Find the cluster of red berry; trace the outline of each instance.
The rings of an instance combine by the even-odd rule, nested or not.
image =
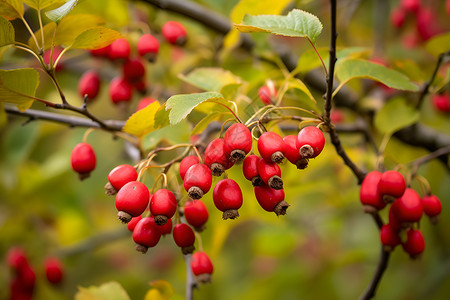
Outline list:
[[[36,282],[36,274],[32,267],[29,263],[25,252],[22,248],[14,247],[8,251],[7,258],[7,263],[12,270],[14,275],[10,284],[10,300],[19,300],[32,299]],[[63,266],[59,259],[53,257],[49,257],[44,262],[44,266],[46,277],[49,283],[56,285],[60,284],[64,276]]]
[[[391,204],[389,211],[389,222],[381,228],[380,237],[386,251],[392,251],[396,246],[401,244],[404,250],[413,258],[418,256],[425,250],[425,241],[418,225],[424,212],[430,218],[431,222],[436,223],[441,212],[441,203],[438,197],[429,193],[422,198],[419,195],[414,189],[408,187],[402,174],[396,171],[390,170],[383,173],[376,171],[369,172],[362,183],[360,191],[360,200],[364,207],[364,211],[368,213],[377,213],[388,205],[386,204]]]

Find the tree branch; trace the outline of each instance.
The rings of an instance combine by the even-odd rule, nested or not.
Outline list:
[[[381,251],[376,271],[369,285],[363,294],[359,299],[360,300],[366,300],[371,299],[375,296],[376,288],[377,288],[384,273],[388,265],[389,260],[390,256],[390,252],[386,251],[385,251],[383,246],[381,246]]]

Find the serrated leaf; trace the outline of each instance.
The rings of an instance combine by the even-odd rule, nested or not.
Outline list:
[[[8,20],[13,20],[17,18],[21,18],[23,16],[24,12],[24,6],[22,1],[20,0],[0,0],[0,15]]]
[[[266,32],[284,36],[297,37],[306,37],[314,44],[321,32],[323,27],[319,19],[315,16],[307,12],[297,9],[293,9],[287,16],[269,15],[262,15],[256,16],[246,15],[243,20],[242,24],[234,25],[240,32]]]
[[[28,68],[23,69],[19,69],[7,71],[8,70],[0,70],[0,102],[4,102],[13,103],[17,104],[18,110],[24,111],[30,107],[34,101],[33,97],[35,96],[36,90],[39,84],[39,73],[34,69]]]
[[[367,78],[378,81],[389,87],[402,90],[418,91],[418,87],[410,81],[410,79],[401,73],[378,64],[370,62],[366,60],[356,59],[346,59],[336,66],[336,76],[341,82],[341,84],[345,83],[354,78]]]
[[[202,133],[208,126],[211,122],[218,120],[222,117],[222,116],[227,115],[227,113],[221,112],[214,112],[207,114],[204,118],[197,123],[191,132],[191,135],[194,135]],[[232,116],[231,115],[231,113],[228,113],[228,115]]]
[[[435,56],[439,56],[442,53],[449,51],[450,39],[450,32],[447,32],[433,37],[426,43],[425,48],[428,52]]]
[[[225,85],[232,84],[241,84],[242,80],[231,72],[227,70],[220,68],[197,68],[186,75],[180,74],[179,78],[188,83],[203,90],[208,91],[212,91],[219,92]]]
[[[127,293],[119,283],[115,282],[109,282],[103,284],[100,286],[92,286],[88,288],[79,287],[79,290],[75,296],[75,300],[131,300]]]
[[[293,88],[298,90],[300,91],[308,97],[312,102],[316,103],[316,101],[312,95],[308,88],[300,79],[296,78],[291,78],[288,83],[288,87],[289,89]]]
[[[1,47],[12,44],[15,42],[15,32],[11,22],[2,17],[0,17],[0,47]]]
[[[223,97],[220,93],[214,92],[205,92],[203,93],[187,94],[175,95],[169,98],[166,102],[165,110],[170,110],[169,115],[169,120],[172,125],[176,124],[186,117],[195,107],[204,102],[208,101],[215,102],[219,102],[226,105],[226,101],[224,101]]]
[[[110,44],[115,40],[124,37],[120,33],[112,29],[104,27],[99,26],[99,27],[92,28],[85,31],[76,37],[74,43],[69,48],[76,49],[98,49],[106,46]]]
[[[44,9],[54,4],[64,2],[60,0],[24,0],[25,3],[29,6],[37,10],[42,9]]]
[[[46,12],[46,16],[51,20],[55,22],[59,21],[65,16],[77,5],[79,0],[69,0],[63,5],[53,10]]]
[[[377,113],[375,117],[375,126],[381,133],[386,134],[392,134],[401,129],[407,126],[411,125],[415,123],[419,120],[420,115],[413,105],[408,105],[406,98],[395,98],[388,101]]]
[[[131,115],[124,126],[122,130],[130,134],[140,137],[154,130],[155,130],[155,116],[161,105],[156,101]]]

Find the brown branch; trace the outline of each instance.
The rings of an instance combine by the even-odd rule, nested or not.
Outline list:
[[[383,246],[381,246],[381,251],[377,268],[373,277],[369,285],[363,294],[359,299],[360,300],[366,300],[371,299],[375,296],[376,290],[386,269],[387,268],[390,256],[390,252],[386,251],[385,251]]]
[[[424,156],[417,159],[409,163],[408,165],[412,165],[413,169],[413,176],[416,174],[418,169],[421,165],[426,163],[434,159],[439,158],[439,157],[448,155],[450,152],[450,143],[448,146],[441,148],[436,151]]]

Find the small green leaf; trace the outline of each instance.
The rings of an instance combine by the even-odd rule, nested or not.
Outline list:
[[[65,16],[77,5],[79,0],[69,0],[63,5],[53,10],[46,12],[47,17],[51,20],[55,22],[57,22],[63,18]]]
[[[92,286],[88,288],[79,287],[79,290],[75,296],[75,300],[131,300],[127,293],[119,283],[115,282],[109,282],[103,284],[100,286]]]
[[[341,85],[344,84],[350,80],[356,78],[367,78],[378,81],[389,87],[402,90],[418,91],[418,87],[413,83],[406,76],[401,73],[385,67],[381,65],[364,60],[358,59],[346,59],[336,66],[336,72],[337,78],[341,81]]]
[[[98,49],[106,46],[110,44],[115,40],[124,37],[120,33],[112,29],[104,27],[99,26],[94,28],[89,29],[83,32],[77,36],[74,43],[69,47],[75,49]]]
[[[197,123],[191,132],[191,135],[194,135],[202,133],[208,126],[211,122],[218,120],[223,116],[229,114],[227,115],[231,115],[231,113],[217,112],[213,112],[208,114],[205,117]]]
[[[180,79],[190,84],[206,91],[212,91],[219,92],[225,85],[232,84],[241,84],[242,80],[231,72],[227,70],[220,68],[197,68],[186,75],[179,74]]]
[[[207,101],[214,102],[219,102],[226,105],[226,101],[223,100],[223,96],[219,93],[215,92],[207,92],[203,93],[175,95],[171,97],[166,101],[166,105],[165,109],[168,110],[170,109],[169,116],[170,124],[174,125],[181,121],[182,119],[186,118],[189,113],[197,106],[202,103]]]
[[[430,53],[435,56],[439,56],[442,53],[444,53],[450,50],[449,48],[450,42],[450,32],[448,32],[435,36],[428,41],[425,46],[425,49]]]
[[[408,105],[406,98],[395,98],[388,101],[377,113],[375,117],[375,126],[381,133],[386,134],[392,134],[401,129],[405,127],[413,124],[418,121],[420,115],[418,111],[412,105]]]
[[[136,112],[132,115],[130,117],[123,128],[123,131],[136,136],[140,137],[154,130],[155,130],[155,116],[161,105],[156,101],[142,109]]]
[[[42,9],[44,9],[54,4],[59,3],[64,3],[64,1],[58,0],[24,0],[25,3],[29,6],[37,10]]]
[[[171,144],[178,144],[189,143],[190,135],[190,126],[186,119],[177,124],[172,126],[170,125],[162,127],[151,132],[142,137],[142,145],[144,149],[151,149],[155,147],[163,140],[164,140]]]
[[[300,79],[296,78],[291,78],[288,83],[288,87],[289,89],[293,88],[298,90],[300,91],[308,97],[312,102],[316,103],[316,101],[312,95],[308,88]]]
[[[0,17],[0,47],[1,47],[12,44],[15,42],[15,32],[11,22],[2,17]]]
[[[24,13],[24,6],[22,1],[20,0],[0,0],[0,15],[8,20],[13,20],[17,18],[22,18],[22,17]]]
[[[39,84],[39,73],[35,69],[27,68],[25,69],[19,69],[7,71],[8,70],[0,70],[0,102],[4,102],[13,103],[17,104],[18,110],[24,111],[30,107],[34,101],[33,98],[35,96],[36,90]]]
[[[269,15],[262,15],[256,16],[246,15],[243,20],[242,24],[234,25],[240,32],[266,32],[284,36],[297,37],[306,37],[314,44],[321,32],[323,27],[319,19],[315,16],[307,12],[297,9],[293,9],[287,16]]]
[[[66,47],[72,45],[77,37],[82,33],[87,30],[98,26],[104,23],[104,20],[100,17],[95,15],[87,14],[77,14],[68,16],[61,20],[58,26],[55,38],[55,45],[62,45]]]

